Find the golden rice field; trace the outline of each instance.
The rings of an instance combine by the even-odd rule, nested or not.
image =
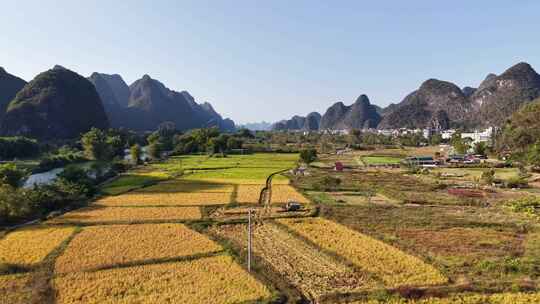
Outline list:
[[[349,304],[380,304],[384,303],[393,304],[467,304],[526,304],[540,303],[540,293],[502,293],[498,294],[487,295],[479,294],[468,294],[458,295],[447,298],[433,298],[416,300],[396,299],[381,301],[362,301],[352,302]]]
[[[56,227],[33,226],[20,229],[7,234],[3,239],[0,239],[0,263],[5,263],[29,266],[39,263],[50,253],[72,234],[75,228],[71,227]]]
[[[94,272],[80,272],[57,276],[54,280],[54,286],[57,292],[56,298],[58,304],[77,303],[199,303],[203,304],[212,303],[241,303],[271,298],[271,293],[266,287],[251,276],[228,256],[221,255],[216,257],[203,258],[190,261],[112,269]]]
[[[229,203],[231,198],[231,193],[202,193],[180,192],[148,193],[150,192],[130,192],[130,193],[114,196],[105,197],[95,202],[96,205],[105,206],[178,206],[185,205],[189,206],[220,205],[224,205]]]
[[[267,223],[255,227],[253,234],[253,249],[255,254],[260,257],[288,281],[302,292],[308,299],[315,300],[326,294],[359,292],[373,287],[377,284],[364,274],[355,271],[343,263],[324,253],[273,224]],[[233,241],[238,246],[245,247],[246,225],[228,225],[214,228],[212,232],[220,236]]]
[[[196,220],[201,218],[201,213],[198,207],[114,207],[90,206],[67,213],[51,221],[54,223],[80,223],[84,224],[103,223],[126,223],[146,221],[166,221],[189,220]]]
[[[325,249],[344,257],[362,269],[373,274],[382,280],[388,288],[408,285],[419,286],[436,285],[446,283],[448,279],[432,266],[413,256],[407,254],[394,247],[343,226],[331,221],[320,218],[312,218],[308,219],[282,219],[278,221],[297,233]]]
[[[141,225],[117,225],[86,227],[73,239],[63,253],[56,261],[55,273],[63,273],[99,269],[148,260],[159,259],[167,259],[221,251],[222,247],[206,237],[192,230],[181,224],[143,224]]]
[[[136,192],[154,192],[158,193],[177,192],[203,193],[207,193],[222,192],[229,193],[233,192],[233,185],[224,183],[212,183],[200,181],[191,181],[180,179],[175,179],[168,181],[162,182],[155,185],[140,189]]]
[[[289,200],[291,200],[302,203],[307,204],[310,202],[295,189],[289,185],[272,185],[272,203],[285,203]],[[243,184],[238,186],[238,189],[236,199],[237,203],[257,203],[259,199],[260,192],[265,186],[261,184]]]
[[[19,274],[15,275],[10,275],[0,276],[0,304],[19,304],[28,303],[32,300],[30,300],[32,292],[29,286],[29,276],[26,274]]]

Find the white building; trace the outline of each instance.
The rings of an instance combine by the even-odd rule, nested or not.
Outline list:
[[[482,131],[476,131],[469,133],[462,133],[461,135],[461,139],[468,138],[472,139],[472,144],[475,144],[481,142],[485,142],[489,143],[491,140],[493,133],[493,127],[488,128]]]
[[[442,131],[441,134],[442,139],[447,140],[451,139],[452,137],[456,132],[457,131],[453,129],[449,129],[449,130]]]

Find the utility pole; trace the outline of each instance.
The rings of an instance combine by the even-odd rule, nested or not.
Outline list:
[[[247,262],[248,272],[251,272],[251,261],[252,241],[252,227],[251,223],[252,209],[249,209],[248,212],[248,253]]]

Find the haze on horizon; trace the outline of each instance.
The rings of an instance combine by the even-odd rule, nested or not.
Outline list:
[[[540,69],[540,45],[537,40],[539,1],[522,1],[518,4],[500,1],[455,1],[445,4],[429,1],[386,1],[372,2],[347,1],[331,4],[321,1],[273,1],[269,2],[237,1],[113,1],[50,1],[46,4],[39,0],[21,2],[11,1],[2,3],[3,21],[0,31],[4,44],[0,50],[0,65],[10,73],[28,80],[57,63],[88,77],[92,72],[119,73],[129,84],[147,73],[173,90],[188,90],[199,102],[210,101],[219,113],[240,123],[260,121],[275,121],[312,111],[324,112],[332,103],[339,101],[350,104],[361,94],[367,94],[372,103],[383,106],[400,101],[429,77],[453,82],[460,86],[477,86],[488,73],[500,73],[517,62],[525,61]]]

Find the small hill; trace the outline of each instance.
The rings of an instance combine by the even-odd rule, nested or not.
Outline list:
[[[461,89],[452,83],[435,79],[429,79],[422,84],[419,89],[411,93],[403,99],[403,101],[396,105],[392,105],[392,109],[387,111],[378,127],[381,129],[404,128],[424,128],[428,127],[445,129],[465,121],[472,110],[472,105]]]
[[[361,95],[357,99],[351,106],[346,106],[341,102],[336,103],[329,108],[321,118],[320,129],[327,129],[336,130],[357,128],[355,129],[370,128],[374,128],[379,124],[381,117],[376,107],[371,104],[368,97],[365,95]]]
[[[272,130],[282,131],[289,130],[298,130],[311,131],[318,130],[320,125],[321,115],[316,112],[312,112],[305,116],[300,116],[296,115],[292,117],[292,118],[288,120],[284,120],[274,123],[271,127]]]
[[[498,141],[498,149],[509,149],[515,152],[525,152],[530,146],[540,140],[540,98],[539,98],[529,103],[526,103],[517,111],[513,113],[506,123],[502,133],[502,137]]]
[[[26,85],[26,81],[22,79],[8,73],[0,66],[0,122],[1,122],[6,110],[8,105],[13,99],[20,90]]]
[[[179,92],[171,90],[157,80],[153,79],[147,75],[144,76],[130,85],[130,95],[128,107],[130,119],[130,123],[127,127],[138,130],[151,130],[156,129],[159,124],[165,121],[170,121],[174,122],[179,130],[183,130],[206,127],[217,127],[223,130],[228,131],[234,130],[234,123],[231,119],[224,120],[213,108],[209,103],[202,104],[198,104],[192,96],[186,91]]]
[[[490,73],[470,98],[477,112],[472,120],[483,126],[490,126],[494,125],[499,126],[525,103],[532,101],[540,96],[540,76],[529,64],[522,62],[513,66],[498,76]]]
[[[62,67],[57,66],[52,69],[38,75],[20,91],[9,105],[0,127],[0,132],[4,135],[12,136],[21,135],[47,140],[56,139],[69,139],[78,137],[82,133],[93,127],[102,128],[109,128],[109,123],[102,102],[93,84],[78,74]]]

